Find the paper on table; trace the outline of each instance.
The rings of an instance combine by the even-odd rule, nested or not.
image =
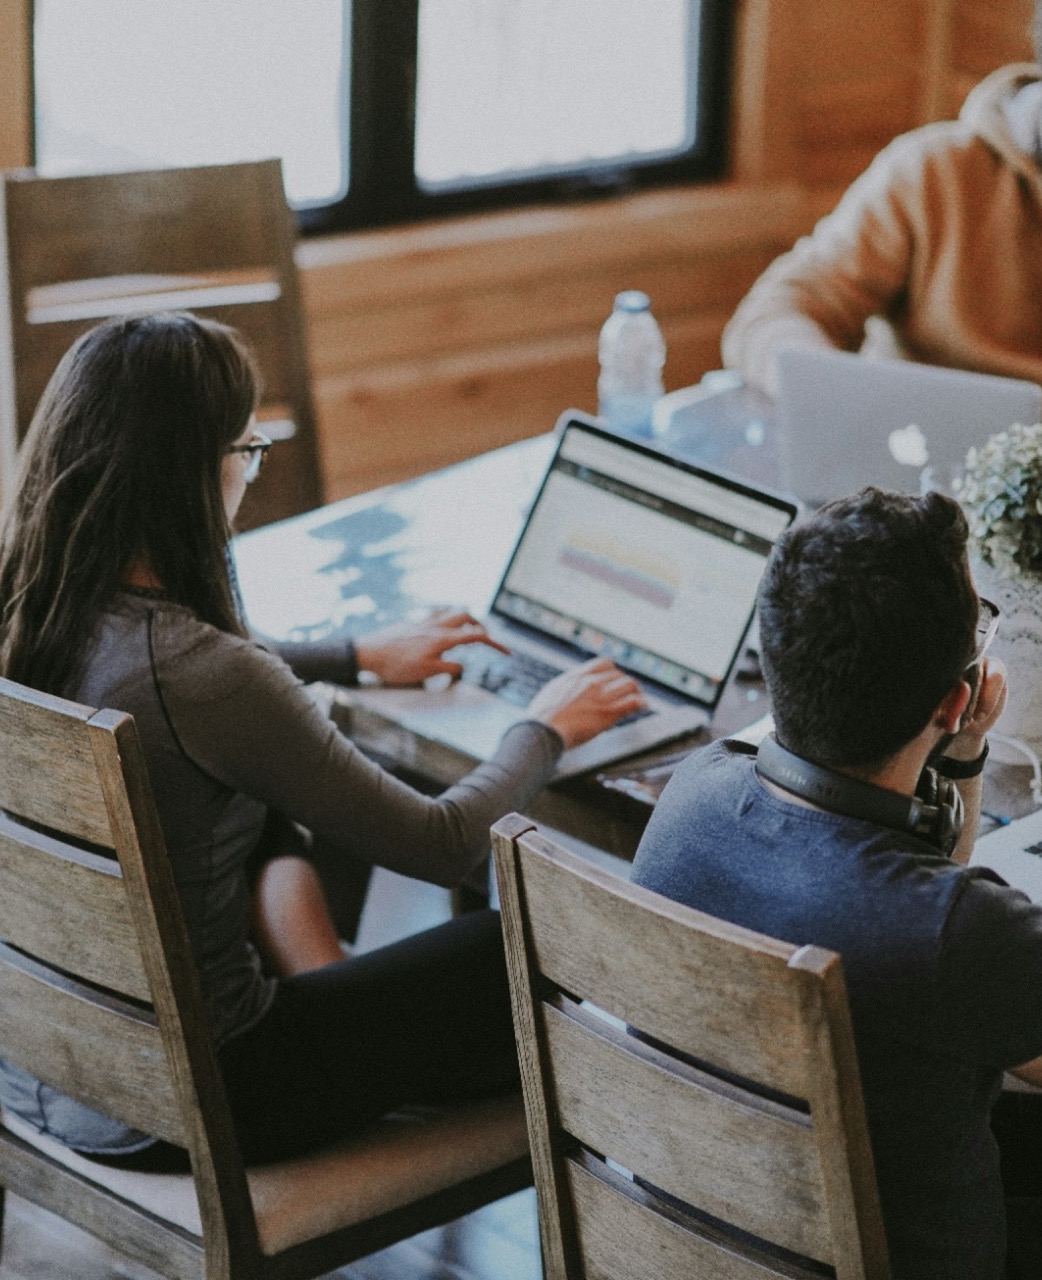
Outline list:
[[[978,838],[970,858],[970,865],[989,867],[1002,877],[1007,883],[1023,892],[1034,901],[1042,903],[1042,808]]]

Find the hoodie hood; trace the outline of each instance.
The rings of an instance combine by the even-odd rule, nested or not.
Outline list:
[[[1042,151],[1042,70],[1034,64],[1024,63],[1001,68],[988,76],[971,90],[960,112],[959,119],[1001,156],[1012,168],[1034,182],[1039,181],[1039,166]]]

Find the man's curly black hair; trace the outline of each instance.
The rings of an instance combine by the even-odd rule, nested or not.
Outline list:
[[[966,559],[967,523],[959,505],[938,492],[915,498],[869,488],[830,504],[785,534],[772,553],[759,593],[761,656],[780,741],[797,754],[828,767],[869,766],[884,760],[920,733],[973,656],[978,605]]]

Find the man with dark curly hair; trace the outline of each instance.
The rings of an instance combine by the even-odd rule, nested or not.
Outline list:
[[[982,656],[994,627],[993,607],[978,599],[966,559],[967,521],[955,501],[937,493],[915,498],[869,489],[825,507],[782,537],[766,569],[759,600],[762,659],[777,730],[757,751],[726,740],[694,753],[671,780],[647,828],[633,867],[634,880],[680,902],[790,943],[822,945],[841,954],[849,998],[894,1280],[990,1280],[1042,1272],[1006,1270],[1006,1199],[1042,1189],[1036,1169],[1014,1167],[992,1132],[992,1115],[1006,1069],[1042,1084],[1042,910],[988,871],[965,866],[976,831],[987,735],[1005,704],[1003,665]],[[1002,1096],[995,1122],[1014,1135],[1036,1121],[1035,1098]],[[1038,1164],[1042,1142],[1028,1151]]]

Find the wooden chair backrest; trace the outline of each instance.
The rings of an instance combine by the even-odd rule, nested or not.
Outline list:
[[[702,1280],[764,1280],[767,1276],[821,1277],[821,1264],[832,1266],[840,1280],[886,1280],[889,1270],[840,958],[819,948],[789,946],[696,912],[627,882],[553,844],[515,814],[494,827],[494,849],[548,1280],[696,1275]]]
[[[280,442],[269,465],[249,491],[238,522],[240,529],[291,516],[320,504],[322,497],[303,321],[294,255],[295,225],[284,195],[280,160],[236,164],[68,177],[40,177],[30,170],[11,170],[0,177],[1,227],[6,265],[0,324],[0,483],[9,490],[13,480],[14,457],[45,387],[61,356],[81,333],[106,317],[152,310],[186,309],[230,324],[241,332],[256,353],[264,381],[260,428]]]
[[[227,1264],[239,1260],[250,1275],[260,1253],[253,1211],[204,1015],[202,997],[134,723],[127,714],[89,709],[0,679],[0,1003],[0,1056],[87,1105],[190,1150],[199,1198],[208,1274],[228,1274]],[[198,1262],[199,1241],[184,1252]],[[12,1139],[0,1128],[0,1146]]]

